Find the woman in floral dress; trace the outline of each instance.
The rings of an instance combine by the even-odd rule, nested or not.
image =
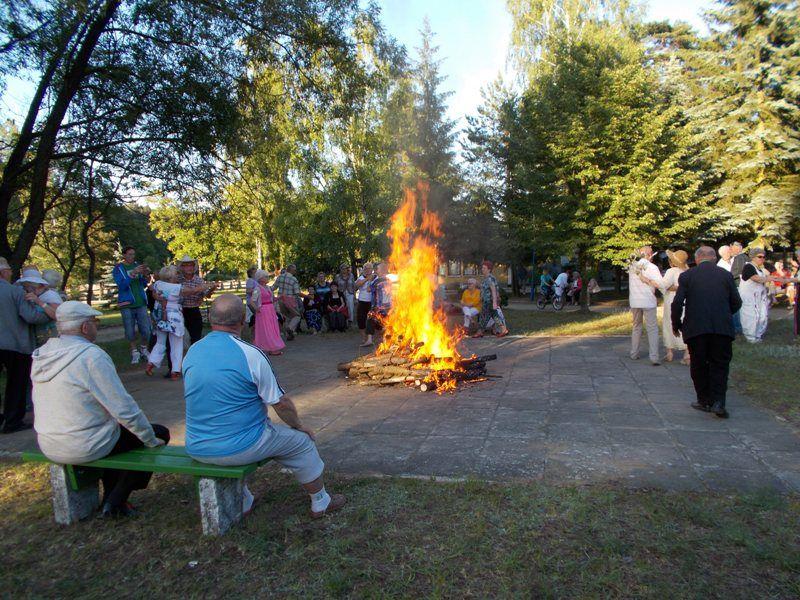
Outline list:
[[[482,337],[485,330],[492,325],[494,333],[498,337],[502,337],[508,334],[508,329],[506,325],[504,317],[500,307],[500,300],[497,281],[492,273],[493,263],[487,260],[482,263],[482,274],[484,278],[481,284],[481,312],[479,318],[479,331],[472,337]]]

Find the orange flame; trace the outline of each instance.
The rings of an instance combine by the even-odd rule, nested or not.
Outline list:
[[[447,330],[444,311],[433,309],[436,284],[437,248],[434,240],[441,236],[440,220],[436,214],[428,210],[427,201],[428,185],[420,182],[416,190],[406,189],[403,202],[393,216],[388,234],[393,245],[389,261],[389,270],[398,276],[398,281],[393,285],[391,309],[384,321],[385,332],[383,342],[378,349],[378,353],[391,352],[395,346],[408,348],[413,358],[432,357],[437,358],[429,366],[434,370],[453,369],[460,357],[456,348],[459,338]],[[455,388],[455,381],[440,383],[439,390]]]

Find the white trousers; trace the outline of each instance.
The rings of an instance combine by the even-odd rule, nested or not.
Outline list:
[[[345,292],[345,298],[348,311],[348,321],[354,322],[356,317],[355,315],[354,300],[354,295],[350,293]]]
[[[657,309],[653,308],[644,309],[640,308],[631,308],[633,320],[633,325],[631,341],[631,350],[630,354],[632,358],[638,357],[640,348],[642,333],[642,323],[644,322],[648,340],[649,352],[649,357],[652,362],[659,362],[659,343],[658,332]]]
[[[743,302],[740,312],[742,330],[747,341],[752,343],[760,341],[766,332],[768,324],[768,300],[756,300]]]
[[[178,336],[174,334],[161,331],[157,331],[156,336],[157,340],[149,356],[149,362],[153,364],[156,368],[160,367],[166,352],[166,343],[168,338],[170,345],[170,357],[172,365],[172,372],[181,372],[184,345],[183,336]]]
[[[479,310],[473,307],[467,306],[463,306],[462,310],[464,317],[464,327],[469,328],[472,320],[479,315]]]

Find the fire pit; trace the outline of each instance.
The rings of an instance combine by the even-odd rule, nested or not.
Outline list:
[[[384,337],[376,352],[339,365],[338,369],[363,385],[404,385],[416,387],[423,391],[434,390],[440,393],[454,390],[460,382],[487,380],[486,362],[495,359],[497,355],[462,357],[457,348],[463,335],[458,329],[448,330],[446,315],[442,309],[434,310],[436,282],[435,275],[438,255],[436,241],[441,236],[440,219],[427,206],[427,185],[419,184],[416,190],[407,189],[403,202],[393,216],[388,236],[393,244],[388,268],[397,275],[397,282],[392,284],[392,304],[387,316],[379,318],[384,329]]]
[[[454,363],[434,357],[424,357],[416,359],[404,354],[385,353],[381,354],[376,352],[350,362],[338,364],[338,369],[347,373],[351,379],[356,379],[360,385],[395,385],[402,384],[418,388],[422,391],[436,391],[441,392],[454,390],[459,382],[482,381],[487,380],[486,362],[497,359],[497,355],[476,356],[465,359],[460,359]]]

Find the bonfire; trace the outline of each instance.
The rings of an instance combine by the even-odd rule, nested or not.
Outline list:
[[[388,269],[398,277],[392,288],[392,305],[388,314],[381,318],[384,334],[383,341],[373,353],[339,365],[339,369],[363,385],[406,385],[416,387],[423,391],[434,390],[440,393],[454,390],[462,381],[481,381],[486,379],[486,361],[494,359],[495,355],[462,357],[457,348],[462,335],[459,329],[449,330],[443,309],[434,310],[435,275],[438,258],[436,241],[441,235],[440,219],[427,207],[427,186],[420,184],[416,190],[409,189],[405,191],[403,202],[393,216],[388,234],[392,245]]]

